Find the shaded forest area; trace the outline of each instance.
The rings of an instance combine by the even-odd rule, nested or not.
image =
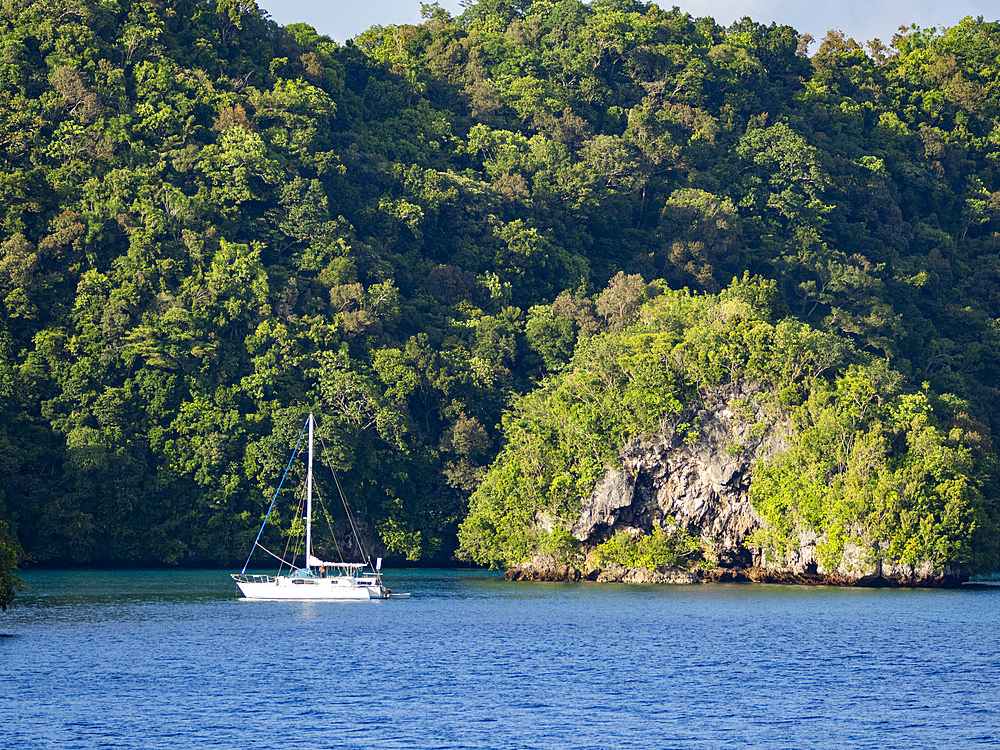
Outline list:
[[[304,25],[277,26],[250,0],[0,0],[0,511],[31,563],[232,563],[245,557],[307,410],[318,412],[324,452],[373,539],[397,560],[451,559],[471,496],[506,443],[503,413],[601,339],[625,331],[652,290],[717,295],[746,273],[774,283],[773,311],[752,313],[772,327],[791,317],[844,362],[891,371],[891,395],[946,405],[932,425],[974,494],[977,524],[993,517],[997,494],[994,439],[1000,431],[1000,181],[995,174],[1000,148],[1000,24],[970,19],[942,31],[913,28],[867,48],[831,32],[813,55],[795,29],[743,20],[730,27],[631,0],[480,1],[455,18],[434,4],[420,26],[376,27],[341,46]],[[916,486],[940,469],[932,449],[905,467]],[[274,536],[297,502],[291,497],[277,510]],[[897,413],[897,440],[920,430]],[[320,472],[319,492],[334,499],[334,480]],[[914,420],[932,407],[907,401]],[[805,445],[793,460],[820,461]],[[798,473],[791,460],[772,475]]]

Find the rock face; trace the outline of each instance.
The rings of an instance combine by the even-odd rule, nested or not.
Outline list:
[[[582,569],[557,563],[552,556],[541,556],[507,571],[509,580],[598,580],[632,582],[683,582],[694,580],[885,586],[952,586],[963,580],[957,570],[934,571],[930,564],[913,567],[871,560],[873,551],[848,546],[835,570],[826,570],[817,554],[817,544],[824,540],[814,532],[800,532],[798,543],[783,559],[770,559],[752,543],[752,533],[763,525],[748,496],[753,465],[784,450],[790,424],[754,386],[743,385],[721,388],[709,394],[699,409],[684,414],[653,441],[632,440],[621,450],[622,469],[609,469],[583,504],[579,517],[570,531],[581,543],[587,560]],[[669,518],[705,542],[714,568],[682,576],[665,571],[628,570],[615,565],[601,569],[594,561],[593,550],[622,529],[635,535],[671,525]],[[685,441],[686,434],[676,429],[686,424],[696,424],[697,438]]]
[[[552,554],[540,553],[534,556],[531,561],[510,567],[505,574],[505,579],[511,581],[573,581],[588,580],[600,582],[614,582],[648,584],[691,584],[700,582],[699,576],[688,570],[677,567],[667,567],[650,570],[643,568],[631,568],[616,564],[611,564],[603,567],[593,564],[591,556],[582,570],[573,565],[560,562]]]
[[[700,582],[699,577],[692,571],[677,567],[659,568],[652,570],[641,568],[631,568],[612,563],[599,570],[595,580],[599,582],[613,582],[647,584],[691,584]]]
[[[560,562],[551,554],[539,553],[533,557],[531,561],[510,567],[505,573],[505,579],[511,581],[577,581],[583,578],[581,571],[573,565]]]
[[[586,547],[599,545],[621,529],[647,532],[657,526],[666,526],[668,515],[684,528],[712,541],[713,551],[720,565],[727,567],[748,567],[754,564],[753,556],[743,544],[749,534],[760,525],[760,519],[749,500],[750,475],[753,464],[784,449],[787,426],[765,413],[762,405],[754,401],[756,390],[721,390],[710,395],[702,409],[682,415],[677,423],[697,424],[697,439],[687,443],[675,428],[664,431],[655,442],[632,440],[621,450],[623,469],[609,470],[583,504],[580,517],[571,531]],[[738,414],[729,406],[739,402],[743,414]]]

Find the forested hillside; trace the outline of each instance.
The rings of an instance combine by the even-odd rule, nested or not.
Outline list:
[[[632,309],[625,329],[592,336],[579,344],[569,367],[520,400],[504,420],[504,449],[473,496],[470,511],[460,530],[460,555],[492,567],[525,562],[539,553],[581,566],[611,562],[642,568],[676,565],[683,558],[718,570],[739,568],[732,558],[739,548],[760,549],[769,580],[781,580],[786,559],[808,557],[822,577],[840,573],[839,583],[869,574],[868,578],[928,583],[936,570],[992,571],[998,562],[996,505],[983,494],[994,492],[995,459],[963,400],[924,389],[908,392],[904,376],[876,355],[858,350],[851,342],[781,314],[774,283],[744,277],[716,296],[669,290],[658,281],[643,290],[649,301]],[[661,439],[657,462],[676,469],[673,482],[694,492],[688,467],[665,456],[678,442],[695,449],[721,439],[712,414],[698,407],[723,395],[717,409],[731,426],[722,434],[724,453],[752,466],[749,497],[755,512],[745,539],[721,539],[696,523],[686,529],[672,516],[647,508],[685,490],[651,491],[649,478],[633,474],[635,490],[618,505],[633,510],[617,529],[617,515],[596,535],[594,520],[581,521],[581,505],[622,462],[619,456],[638,441]],[[732,506],[732,479],[738,464],[721,476],[708,502]],[[755,447],[769,434],[781,450],[761,458]]]
[[[0,0],[0,512],[32,561],[85,563],[232,562],[245,556],[308,410],[317,412],[325,451],[368,531],[391,556],[449,560],[472,493],[514,434],[501,429],[502,415],[534,390],[623,335],[654,296],[710,307],[725,288],[769,288],[768,306],[748,315],[772,327],[799,326],[836,366],[772,378],[791,410],[853,373],[887,373],[869,383],[896,411],[866,412],[861,429],[889,443],[887,471],[904,470],[915,492],[953,480],[961,512],[947,529],[965,560],[995,523],[995,438],[1000,432],[1000,85],[1000,24],[969,19],[944,31],[913,29],[867,49],[832,32],[814,50],[791,28],[744,20],[731,27],[630,0],[481,0],[456,19],[434,4],[420,26],[377,27],[341,46],[304,25],[278,27],[250,0]],[[771,470],[774,482],[820,460],[813,443]],[[924,418],[927,451],[901,450]],[[646,404],[650,425],[674,408],[667,401]],[[466,543],[466,554],[497,563],[504,557]],[[319,473],[320,493],[335,498],[332,477]],[[833,487],[836,473],[816,470],[812,479]],[[930,493],[931,521],[948,503]]]

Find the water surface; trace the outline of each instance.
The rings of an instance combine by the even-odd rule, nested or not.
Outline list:
[[[0,722],[4,748],[567,748],[718,748],[722,747],[953,748],[996,747],[1000,740],[1000,587],[978,587],[951,591],[842,589],[752,585],[646,586],[505,583],[498,575],[479,571],[412,570],[387,572],[388,586],[413,593],[413,599],[367,602],[251,602],[239,599],[229,575],[222,571],[30,572],[24,576],[31,587],[0,620]]]

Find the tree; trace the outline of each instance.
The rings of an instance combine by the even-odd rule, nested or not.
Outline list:
[[[620,331],[634,321],[641,304],[646,299],[647,285],[639,274],[627,275],[623,272],[619,272],[610,280],[606,289],[597,297],[597,313],[605,318],[609,327],[613,330]]]
[[[13,600],[16,592],[25,589],[23,580],[16,574],[19,558],[23,554],[17,539],[10,531],[6,522],[0,520],[0,609],[5,611]]]

